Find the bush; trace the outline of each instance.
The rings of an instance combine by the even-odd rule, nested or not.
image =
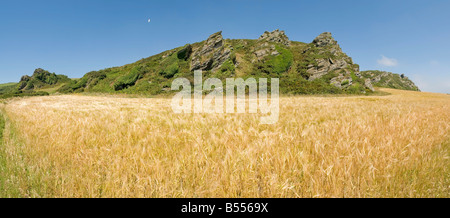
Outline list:
[[[169,66],[161,71],[160,74],[162,76],[168,79],[173,78],[176,73],[177,75],[179,68],[178,64],[179,63],[175,62],[173,63]]]
[[[94,71],[87,73],[87,74],[77,81],[73,80],[71,81],[67,84],[58,89],[58,92],[65,93],[69,93],[78,92],[81,90],[85,91],[83,90],[86,88],[91,88],[97,84],[100,81],[106,78],[106,73],[103,71]]]
[[[365,87],[358,83],[353,83],[355,84],[351,84],[353,85],[349,87],[348,88],[346,91],[347,93],[352,94],[360,94],[365,92]]]
[[[293,55],[291,51],[282,47],[277,45],[276,48],[280,55],[274,57],[265,62],[265,65],[271,68],[272,68],[273,73],[279,75],[288,71],[293,61]]]
[[[140,72],[140,68],[138,67],[134,67],[130,73],[124,76],[118,78],[116,82],[114,84],[114,90],[117,91],[127,88],[130,86],[131,86],[135,85],[136,81],[143,77],[142,76]]]

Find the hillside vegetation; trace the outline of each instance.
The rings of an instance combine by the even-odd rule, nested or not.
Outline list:
[[[372,71],[362,71],[361,73],[365,78],[369,78],[374,86],[387,88],[400,89],[405,90],[420,91],[418,87],[407,77],[403,74],[399,75],[394,73],[382,71],[370,70]]]
[[[26,75],[22,77],[19,83],[15,83],[3,84],[0,88],[0,98],[18,97],[25,96],[40,96],[49,95],[49,91],[56,92],[58,86],[60,87],[67,83],[71,81],[67,76],[63,75],[58,75],[54,73],[49,72],[38,67],[31,76]]]
[[[6,122],[3,144],[0,148],[0,197],[439,197],[450,198],[450,95],[386,89],[382,90],[393,94],[386,96],[321,97],[280,97],[280,121],[273,125],[261,125],[258,121],[262,114],[175,114],[171,111],[169,98],[125,98],[73,95],[38,97],[11,100],[4,107]]]
[[[72,80],[63,75],[57,75],[41,69],[36,69],[32,76],[23,76],[19,84],[5,88],[0,87],[0,94],[3,98],[16,96],[31,95],[45,95],[49,93],[79,93],[83,92],[161,95],[173,93],[170,89],[173,80],[181,77],[189,79],[193,85],[193,75],[195,70],[203,70],[204,79],[213,77],[221,79],[237,77],[246,79],[250,77],[257,79],[262,78],[280,78],[280,93],[285,94],[370,94],[374,92],[373,85],[383,87],[412,90],[419,90],[408,78],[390,73],[375,71],[359,72],[359,65],[355,64],[350,57],[343,52],[338,43],[329,32],[321,34],[310,43],[304,43],[289,40],[284,31],[275,30],[271,32],[266,32],[258,39],[223,39],[222,32],[214,33],[204,41],[183,46],[149,57],[127,65],[89,72],[80,79]]]
[[[368,81],[360,75],[358,65],[353,63],[352,59],[342,52],[339,46],[329,33],[322,34],[310,43],[290,41],[283,31],[276,30],[272,32],[266,32],[258,40],[242,39],[223,39],[220,32],[213,34],[206,40],[198,43],[190,44],[161,53],[124,66],[89,72],[84,77],[77,81],[73,81],[58,90],[63,93],[91,92],[120,93],[146,93],[152,95],[170,93],[171,82],[176,78],[183,77],[193,82],[193,70],[203,70],[205,78],[215,77],[221,79],[232,77],[251,78],[280,78],[280,92],[287,94],[296,94],[347,93],[360,94],[373,92],[373,88]]]

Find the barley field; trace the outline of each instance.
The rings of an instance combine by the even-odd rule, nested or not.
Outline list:
[[[128,98],[109,96],[64,95],[16,99],[0,103],[1,111],[5,122],[0,151],[0,197],[276,197],[444,197],[450,198],[450,95],[382,89],[392,94],[385,96],[317,97],[309,96],[281,97],[279,122],[273,125],[260,125],[258,114],[173,114],[170,105],[171,98]]]

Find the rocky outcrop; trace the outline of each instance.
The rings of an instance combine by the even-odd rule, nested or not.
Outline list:
[[[266,31],[263,35],[261,35],[257,42],[257,44],[253,51],[254,56],[255,55],[256,59],[253,60],[253,62],[260,61],[264,59],[265,57],[270,56],[277,56],[281,53],[278,52],[274,43],[277,43],[286,46],[290,46],[291,42],[284,32],[277,29],[271,32]]]
[[[284,31],[281,31],[278,29],[271,32],[266,31],[263,35],[262,34],[258,40],[259,41],[264,41],[278,43],[282,44],[286,46],[290,46],[291,43],[289,39],[286,35]]]
[[[231,54],[232,46],[225,46],[221,31],[211,35],[206,41],[203,46],[194,51],[192,55],[191,66],[191,71],[198,70],[202,70],[209,71],[207,70],[215,71],[227,60],[228,60]]]
[[[340,47],[337,41],[333,38],[331,33],[325,32],[316,37],[303,53],[304,55],[312,58],[312,61],[307,66],[307,75],[309,75],[308,80],[312,81],[322,77],[330,73],[335,73],[336,76],[330,79],[330,84],[341,89],[345,89],[351,86],[356,82],[359,83],[366,88],[373,91],[374,90],[370,81],[365,82],[363,79],[358,65],[353,63],[352,59],[345,54]]]
[[[253,54],[256,56],[256,60],[260,61],[264,59],[266,57],[270,55],[274,56],[278,56],[280,54],[276,49],[275,45],[265,42],[259,45],[260,46],[255,47]]]
[[[343,75],[345,74],[340,74],[339,76],[335,77],[330,80],[330,84],[331,84],[341,89],[347,88],[353,84],[353,79],[351,77],[345,76]]]
[[[116,91],[123,90],[131,93],[149,91],[156,94],[170,90],[168,85],[173,78],[182,77],[190,78],[193,70],[204,70],[206,77],[215,77],[221,79],[233,77],[247,77],[251,76],[280,78],[280,91],[285,93],[300,94],[339,93],[350,93],[355,94],[373,91],[374,82],[383,82],[383,76],[375,75],[369,79],[363,77],[357,64],[347,55],[343,51],[338,43],[329,32],[322,33],[309,43],[290,41],[284,31],[276,30],[271,32],[265,32],[257,39],[224,39],[221,32],[214,33],[204,41],[175,48],[122,67],[111,68],[98,71],[100,75],[88,74],[80,80],[72,82],[58,90],[62,92],[80,92],[94,90],[102,90],[109,91],[111,87]],[[39,86],[43,83],[31,82],[31,78],[25,77],[22,86],[27,88]],[[405,80],[406,76],[399,76],[398,79]],[[150,83],[150,81],[159,81]]]
[[[389,88],[401,89],[406,90],[420,91],[418,87],[407,77],[403,74],[399,75],[394,73],[382,71],[378,71],[374,70],[375,71],[365,71],[361,72],[362,76],[367,79],[375,86]]]
[[[331,46],[339,47],[339,46],[336,40],[333,38],[331,33],[329,32],[324,32],[315,38],[312,43],[318,47],[322,47]]]
[[[326,74],[335,70],[343,70],[347,73],[349,73],[349,71],[347,67],[350,65],[347,61],[343,60],[329,58],[327,59],[320,59],[316,60],[317,64],[318,65],[309,65],[308,68],[307,73],[310,75],[309,80],[311,81],[321,77]]]

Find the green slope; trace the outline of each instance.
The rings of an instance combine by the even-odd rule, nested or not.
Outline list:
[[[272,32],[266,32],[258,39],[223,39],[221,32],[213,34],[204,41],[191,44],[172,49],[127,65],[89,72],[79,79],[70,79],[66,76],[48,72],[42,69],[36,69],[32,76],[23,76],[19,84],[10,84],[0,88],[0,96],[6,97],[28,95],[46,95],[50,93],[71,93],[90,92],[156,95],[173,93],[170,89],[173,80],[181,77],[186,78],[193,84],[194,70],[203,70],[204,79],[215,77],[223,81],[227,78],[280,78],[280,92],[284,94],[368,94],[374,91],[372,83],[376,86],[413,90],[419,90],[412,81],[403,76],[379,71],[359,72],[359,65],[355,64],[352,59],[344,53],[337,42],[330,33],[322,33],[310,43],[290,41],[283,31],[276,30]]]
[[[381,87],[397,89],[408,90],[416,91],[420,91],[418,87],[407,77],[403,74],[401,75],[389,72],[373,70],[369,70],[371,71],[362,71],[361,74],[365,77],[371,79],[371,81],[374,86]]]
[[[51,73],[45,70],[39,68],[34,71],[33,76],[24,75],[21,79],[19,83],[11,83],[0,86],[0,98],[18,97],[25,96],[37,96],[48,95],[55,92],[60,88],[71,81],[67,76],[63,75],[58,75],[54,73]]]
[[[172,82],[175,78],[184,77],[193,82],[193,67],[197,64],[204,67],[203,74],[205,78],[215,77],[221,79],[232,77],[251,78],[280,78],[280,89],[281,93],[302,94],[339,93],[361,93],[372,92],[365,85],[365,81],[359,74],[359,66],[353,63],[347,55],[340,51],[336,52],[337,43],[320,47],[313,43],[305,43],[292,41],[288,43],[280,42],[271,38],[261,40],[239,39],[222,39],[220,32],[210,36],[207,40],[197,43],[185,45],[138,61],[134,63],[119,67],[115,67],[87,73],[84,77],[77,81],[73,81],[58,90],[63,93],[83,92],[130,93],[145,93],[153,95],[168,93]],[[344,62],[346,66],[334,69],[319,77],[312,80],[309,72],[311,68],[320,68],[321,60]],[[274,35],[288,38],[278,32],[273,31]],[[257,56],[261,53],[270,54]],[[331,37],[331,41],[336,42]]]

